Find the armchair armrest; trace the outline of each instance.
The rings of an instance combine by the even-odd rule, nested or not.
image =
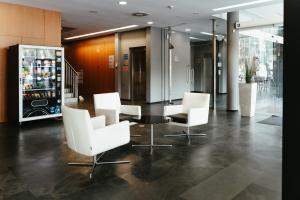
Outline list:
[[[121,105],[120,108],[120,113],[131,115],[136,115],[140,116],[141,114],[141,106],[139,105]]]
[[[164,111],[163,116],[173,115],[175,114],[182,113],[183,107],[182,105],[170,105],[168,106],[164,106]]]
[[[101,116],[98,116],[91,118],[92,125],[94,129],[102,128],[105,127],[105,116],[103,115],[99,115]]]
[[[98,154],[115,148],[121,146],[130,142],[130,132],[129,121],[122,121],[122,122],[115,124],[109,125],[103,128],[96,129],[94,130],[92,135],[91,136],[91,140],[92,146],[91,144],[91,149],[94,154]]]
[[[208,122],[209,108],[191,108],[188,112],[188,125],[191,126],[205,124]]]
[[[110,109],[100,108],[96,108],[95,111],[96,116],[103,115],[105,116],[106,121],[106,125],[115,124],[119,122],[119,112],[115,109]]]

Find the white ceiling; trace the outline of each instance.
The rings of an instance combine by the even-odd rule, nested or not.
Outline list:
[[[244,8],[240,10],[239,11],[239,21],[241,25],[241,30],[248,29],[246,30],[252,29],[256,29],[260,27],[262,28],[266,25],[270,26],[270,27],[275,25],[278,26],[282,26],[283,24],[283,2],[276,2],[276,3],[268,5],[250,8]],[[217,31],[222,34],[226,35],[226,26],[227,14],[226,12],[224,13],[220,13],[212,15],[218,19],[217,21],[219,25],[219,27],[217,27]],[[274,27],[274,30],[277,30],[278,27]]]
[[[185,28],[191,28],[191,35],[206,38],[198,34],[201,32],[211,32],[212,26],[211,20],[215,14],[220,14],[228,11],[232,11],[235,9],[216,12],[212,11],[213,8],[217,8],[235,4],[248,2],[254,0],[167,0],[127,0],[128,4],[124,6],[117,5],[118,0],[0,0],[3,2],[14,3],[58,11],[62,12],[62,26],[76,28],[75,30],[63,33],[64,37],[93,32],[135,24],[140,26],[137,28],[148,26],[146,22],[151,20],[155,23],[151,26],[161,27],[174,26],[173,29],[177,31],[185,31]],[[278,9],[270,9],[266,8],[248,11],[248,15],[257,15],[255,20],[259,20],[260,17],[273,16],[274,12],[278,13]],[[266,3],[239,8],[244,9],[254,8],[258,6],[279,6],[281,10],[279,16],[283,14],[283,0],[275,0]],[[225,21],[221,19],[217,21],[217,31],[220,33],[226,33]],[[130,14],[139,11],[151,14],[144,17],[135,17]],[[173,9],[166,8],[169,5],[174,5]],[[90,13],[90,11],[95,11],[98,13]],[[238,8],[234,10],[240,10]]]

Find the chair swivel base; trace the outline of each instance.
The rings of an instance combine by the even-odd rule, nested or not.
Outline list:
[[[208,134],[198,133],[188,133],[184,131],[183,132],[182,134],[175,134],[163,135],[166,137],[178,137],[183,136],[187,137],[192,136],[205,136]]]
[[[76,162],[68,163],[68,165],[73,166],[85,166],[92,167],[92,172],[90,174],[90,179],[92,179],[95,167],[97,166],[109,164],[126,164],[131,162],[129,161],[111,161],[103,162],[99,162],[100,158],[102,157],[104,153],[102,153],[99,157],[98,159],[97,156],[94,156],[93,158],[93,162],[86,163],[82,163]]]

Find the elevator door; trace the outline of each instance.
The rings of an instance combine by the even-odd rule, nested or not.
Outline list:
[[[195,83],[194,88],[195,86],[195,91],[200,92],[205,92],[210,93],[212,90],[212,60],[210,55],[208,54],[206,54],[199,57],[196,60],[199,62],[195,62]]]
[[[131,70],[131,94],[132,100],[139,100],[146,101],[146,48],[144,47],[137,47],[133,48],[130,48],[130,52]]]
[[[213,74],[212,67],[212,59],[210,54],[204,56],[202,61],[201,76],[201,90],[205,92],[211,93],[212,91],[213,86],[212,85],[212,72]]]

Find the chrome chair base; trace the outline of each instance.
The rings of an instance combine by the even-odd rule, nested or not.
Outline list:
[[[208,134],[200,133],[190,133],[189,127],[186,133],[184,130],[182,134],[173,134],[163,135],[166,137],[179,137],[184,136],[188,138],[188,140],[190,136],[205,136]]]
[[[104,154],[103,152],[99,157],[95,156],[93,158],[93,162],[87,163],[82,163],[76,162],[68,163],[69,166],[85,166],[92,167],[92,172],[90,174],[90,179],[92,179],[95,167],[97,166],[109,164],[126,164],[131,162],[129,161],[113,161],[101,162],[99,161],[100,159]]]

